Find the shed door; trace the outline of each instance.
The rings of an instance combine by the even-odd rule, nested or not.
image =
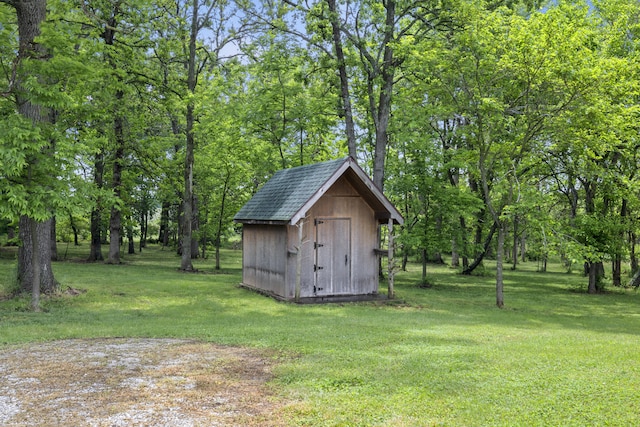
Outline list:
[[[314,294],[319,296],[326,295],[342,294],[347,293],[350,288],[351,274],[351,218],[317,218],[315,222],[316,231],[315,252],[315,262],[314,269],[315,273]]]

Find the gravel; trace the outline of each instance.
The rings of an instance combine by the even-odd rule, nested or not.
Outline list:
[[[188,340],[162,339],[98,339],[94,340],[69,340],[0,348],[0,426],[19,426],[161,426],[181,427],[202,426],[278,426],[287,424],[283,418],[287,402],[275,395],[267,383],[272,376],[270,359],[254,350],[222,346]]]

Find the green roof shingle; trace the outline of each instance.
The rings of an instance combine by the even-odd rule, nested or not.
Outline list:
[[[252,221],[264,221],[285,222],[290,220],[314,195],[349,158],[337,159],[320,163],[281,170],[275,173],[273,177],[247,202],[235,216],[234,220],[239,222]]]

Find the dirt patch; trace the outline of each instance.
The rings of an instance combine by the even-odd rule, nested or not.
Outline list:
[[[101,339],[97,340],[69,340],[0,349],[0,425],[15,426],[56,426],[63,425],[86,426],[279,426],[287,424],[280,418],[286,402],[274,395],[266,383],[271,377],[271,361],[255,351],[186,340],[144,339]]]

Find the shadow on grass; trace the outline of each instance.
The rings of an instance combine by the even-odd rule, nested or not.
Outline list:
[[[505,309],[495,308],[495,279],[490,275],[478,277],[460,275],[445,266],[430,268],[431,288],[419,288],[419,266],[413,266],[416,270],[397,274],[396,289],[399,301],[300,306],[276,301],[237,286],[241,279],[241,252],[223,251],[223,272],[215,271],[212,260],[196,260],[195,265],[201,273],[182,273],[177,270],[179,259],[173,252],[149,247],[142,254],[125,258],[125,264],[118,266],[69,262],[55,263],[54,269],[63,286],[89,290],[85,295],[48,302],[50,327],[59,329],[58,335],[63,338],[65,328],[90,336],[102,334],[110,329],[136,335],[194,337],[232,343],[255,343],[279,347],[290,346],[294,349],[321,348],[332,343],[353,347],[385,344],[408,339],[413,340],[442,328],[479,329],[483,326],[537,330],[588,330],[604,333],[640,334],[640,297],[635,293],[613,293],[596,296],[572,292],[585,278],[565,273],[538,273],[531,271],[505,271]],[[37,338],[38,330],[28,334]],[[23,314],[25,323],[31,314]]]
[[[640,334],[640,294],[632,289],[614,288],[602,294],[590,295],[586,293],[586,278],[576,273],[554,272],[543,273],[522,269],[504,271],[504,289],[505,307],[501,310],[495,306],[495,276],[463,276],[445,267],[432,267],[430,276],[434,285],[427,289],[417,287],[420,277],[414,270],[399,276],[396,287],[399,296],[415,305],[450,314],[449,321],[465,323],[483,323],[524,328],[570,329],[579,330],[588,329],[592,331],[606,333]],[[495,269],[486,269],[495,275]]]

